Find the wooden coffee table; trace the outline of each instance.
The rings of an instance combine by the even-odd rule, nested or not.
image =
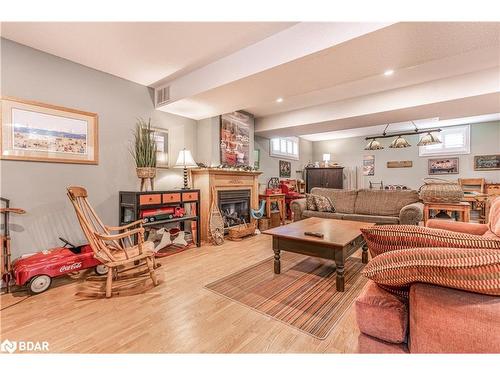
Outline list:
[[[368,263],[368,249],[359,228],[371,227],[376,224],[363,222],[320,218],[310,218],[275,228],[262,232],[273,237],[274,265],[274,274],[280,274],[280,251],[286,251],[327,259],[335,261],[336,269],[336,287],[338,292],[343,292],[345,283],[344,276],[344,267],[346,259],[350,257],[353,253],[361,247],[362,249],[362,263]],[[323,238],[315,237],[303,234],[307,231],[312,232],[320,232],[324,234]]]

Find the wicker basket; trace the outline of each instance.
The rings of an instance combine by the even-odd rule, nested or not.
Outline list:
[[[460,202],[463,198],[464,194],[462,189],[460,185],[456,182],[450,181],[444,179],[436,178],[424,178],[424,185],[421,186],[419,190],[419,195],[420,199],[424,202],[433,203],[456,203]]]
[[[136,168],[137,177],[140,178],[154,178],[156,175],[156,168],[154,167],[140,167]]]
[[[258,220],[258,226],[260,231],[262,232],[268,230],[270,225],[270,220],[266,218],[263,218]]]
[[[251,223],[249,224],[242,224],[235,227],[229,229],[228,235],[228,239],[237,241],[244,237],[255,234],[256,227],[256,223]]]

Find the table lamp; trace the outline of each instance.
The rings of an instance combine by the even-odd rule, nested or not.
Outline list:
[[[324,155],[323,153],[323,158],[324,166],[326,167],[328,166],[331,159],[331,155],[329,153],[325,153]]]
[[[184,184],[183,189],[188,189],[188,179],[187,168],[195,168],[198,166],[197,165],[193,158],[190,150],[189,150],[184,149],[179,152],[179,155],[176,163],[174,167],[175,168],[183,168],[183,170]]]

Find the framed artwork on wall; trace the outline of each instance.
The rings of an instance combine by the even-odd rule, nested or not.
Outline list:
[[[289,161],[279,160],[279,177],[282,178],[290,178],[291,176],[291,162]]]
[[[459,158],[458,157],[454,158],[450,158],[428,159],[428,175],[436,175],[459,174]]]
[[[221,163],[231,166],[243,165],[248,166],[250,158],[250,130],[254,125],[254,117],[250,114],[240,111],[220,115],[220,155]]]
[[[363,158],[363,175],[366,176],[374,176],[375,165],[374,164],[375,156],[373,155],[364,155]]]
[[[67,163],[90,164],[98,164],[98,114],[48,104],[25,100],[5,97],[1,99],[1,158],[7,160],[33,161]]]
[[[495,154],[497,155],[478,155],[474,156],[474,170],[481,171],[496,170],[500,170],[500,154]]]
[[[157,168],[165,169],[169,168],[169,145],[168,130],[161,128],[152,128],[153,132],[153,136],[157,147]]]

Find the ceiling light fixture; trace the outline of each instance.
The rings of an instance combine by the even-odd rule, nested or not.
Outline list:
[[[442,143],[442,141],[435,135],[430,132],[429,132],[423,136],[422,137],[418,143],[417,146],[426,146],[438,144]]]
[[[381,136],[366,137],[365,140],[370,141],[364,150],[379,150],[384,148],[377,140],[377,138],[389,138],[396,137],[390,144],[389,148],[404,148],[411,147],[411,145],[403,136],[407,135],[422,134],[426,133],[420,140],[416,146],[425,146],[442,143],[437,136],[431,133],[442,131],[438,128],[435,129],[419,130],[413,121],[411,121],[414,127],[414,132],[403,132],[388,134],[386,131],[390,124],[387,124]]]
[[[393,75],[394,71],[395,70],[390,69],[388,71],[387,69],[384,73],[383,72],[384,76],[389,76]]]
[[[404,138],[400,135],[396,137],[390,145],[389,148],[404,148],[411,147],[411,144]]]
[[[380,142],[375,139],[372,139],[364,149],[365,150],[377,150],[384,149],[384,148],[380,143]]]
[[[276,102],[279,103],[283,102],[283,98],[281,97],[280,97],[276,99]]]

